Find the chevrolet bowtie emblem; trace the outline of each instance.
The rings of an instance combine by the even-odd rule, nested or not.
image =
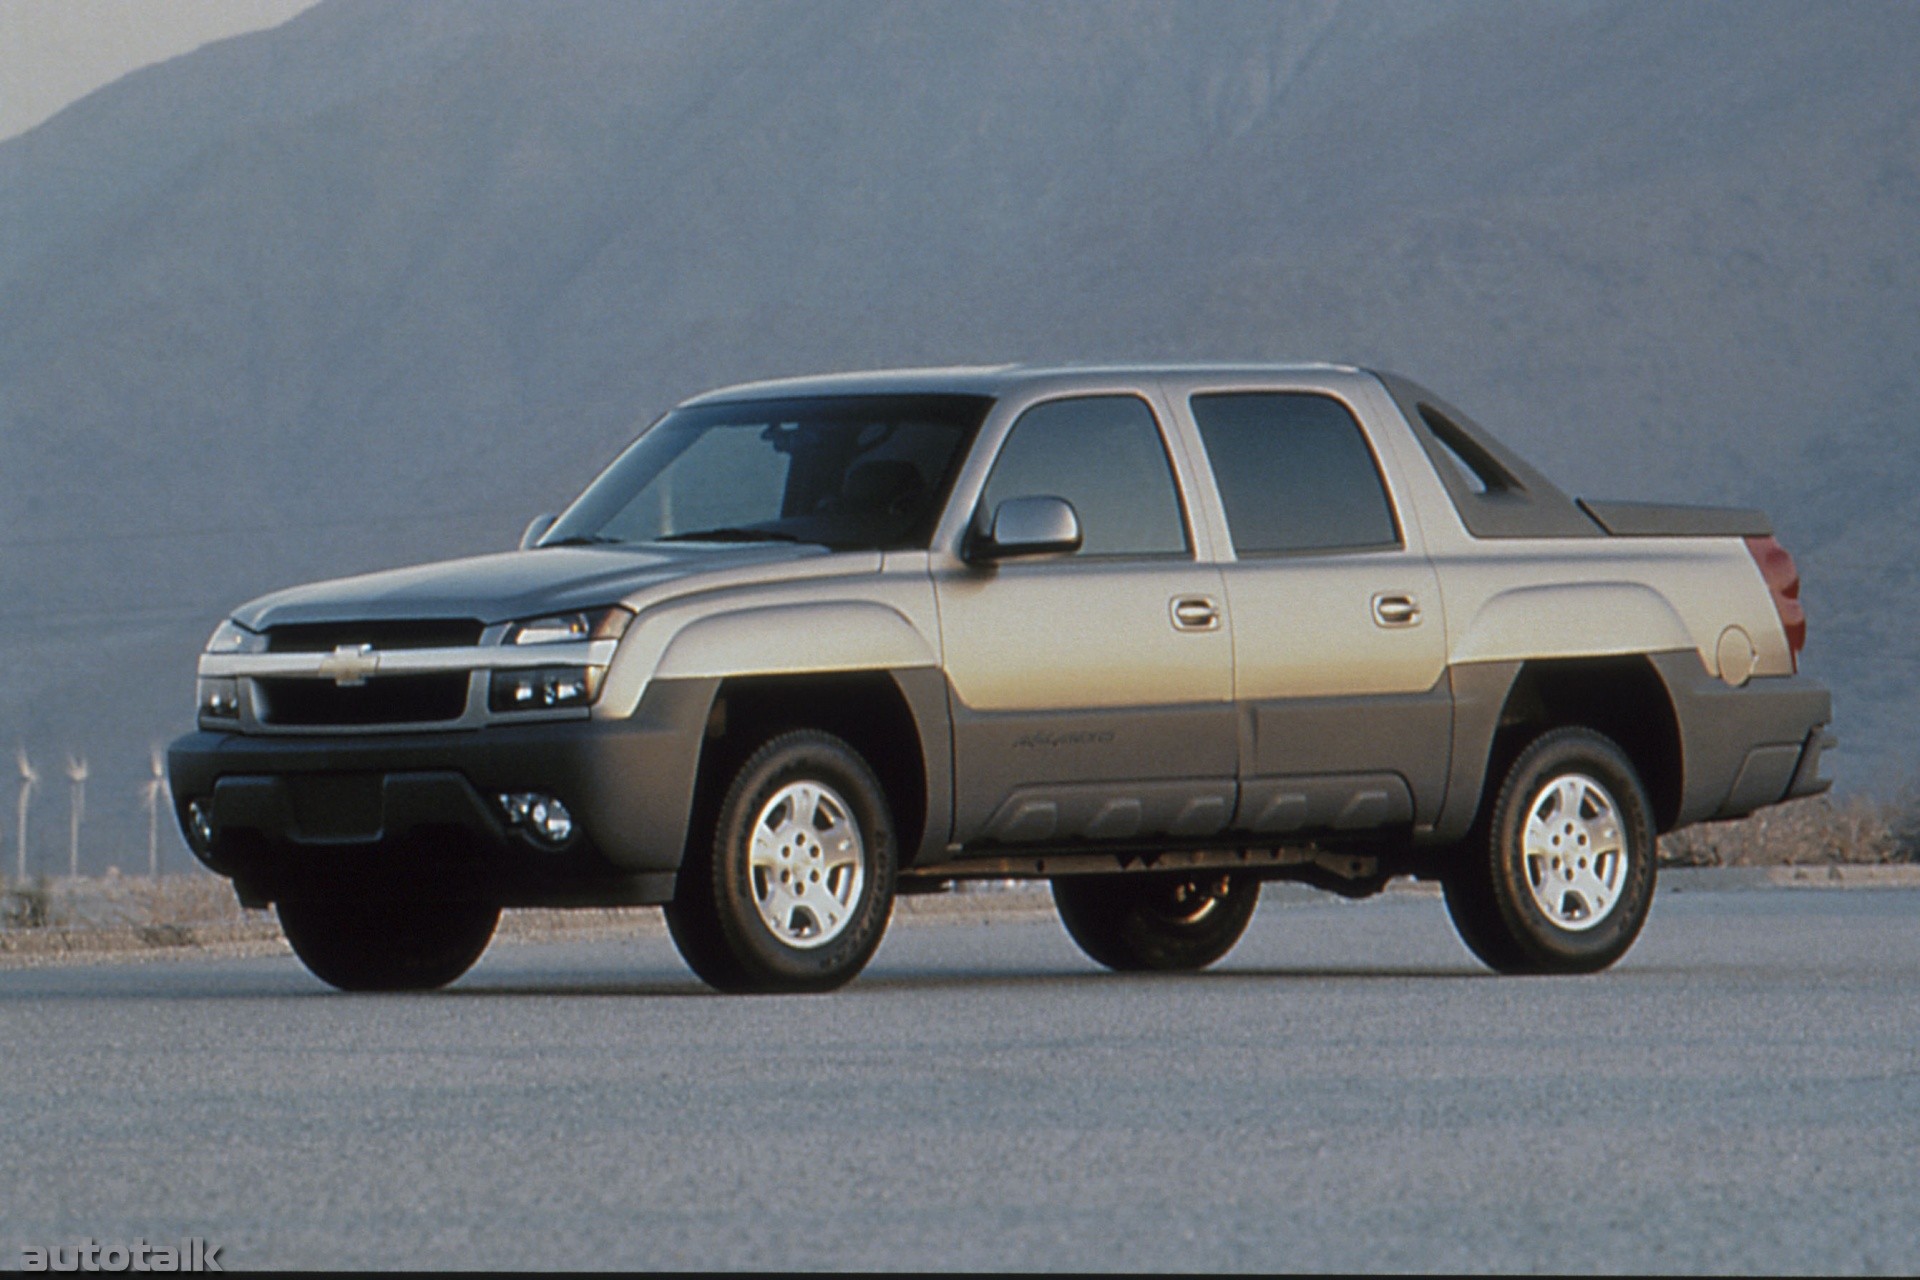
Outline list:
[[[329,656],[320,661],[317,673],[322,677],[332,678],[339,687],[360,686],[379,669],[379,659],[371,644],[337,646]]]

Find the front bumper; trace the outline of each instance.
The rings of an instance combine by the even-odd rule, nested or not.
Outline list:
[[[630,904],[667,901],[684,848],[702,737],[713,690],[711,681],[667,681],[654,685],[630,719],[558,721],[466,731],[297,737],[199,731],[180,738],[169,749],[169,778],[177,817],[195,854],[211,869],[233,879],[243,900],[260,904],[341,878],[399,885],[430,880],[437,890],[470,893],[510,905]],[[494,796],[530,790],[559,797],[576,818],[572,836],[557,849],[508,824]],[[211,839],[195,834],[188,810],[197,801],[210,822]]]

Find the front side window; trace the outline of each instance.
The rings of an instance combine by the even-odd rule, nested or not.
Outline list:
[[[1348,409],[1332,397],[1308,393],[1227,393],[1195,395],[1190,402],[1223,501],[1236,556],[1311,551],[1380,549],[1400,545],[1400,539],[1387,491],[1363,431]]]
[[[951,394],[798,398],[705,405],[676,410],[651,427],[590,485],[541,541],[541,545],[659,542],[815,542],[838,550],[926,548],[952,480],[991,400]]]
[[[1153,414],[1143,400],[1127,394],[1052,400],[1027,410],[1014,425],[1001,450],[986,487],[983,504],[989,513],[1007,499],[1029,496],[1057,496],[1073,504],[1082,527],[1082,555],[1184,555],[1189,546],[1173,473]]]

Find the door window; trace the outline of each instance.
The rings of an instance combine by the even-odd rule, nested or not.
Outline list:
[[[1135,396],[1111,395],[1047,401],[1024,412],[1006,439],[986,486],[983,504],[989,513],[1009,498],[1049,495],[1067,499],[1077,511],[1083,535],[1082,555],[1179,555],[1188,551],[1186,530],[1172,469],[1154,416],[1145,402]]]
[[[1373,454],[1359,424],[1345,406],[1328,396],[1305,393],[1231,393],[1196,395],[1190,401],[1223,502],[1236,555],[1389,548],[1401,543],[1391,504]]]

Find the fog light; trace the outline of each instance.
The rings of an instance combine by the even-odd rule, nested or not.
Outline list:
[[[501,793],[496,798],[509,825],[526,830],[542,842],[556,847],[567,842],[574,831],[574,822],[568,808],[557,798],[541,793]]]
[[[197,849],[203,852],[210,852],[213,839],[213,829],[208,802],[196,799],[190,802],[188,809],[189,834]]]

